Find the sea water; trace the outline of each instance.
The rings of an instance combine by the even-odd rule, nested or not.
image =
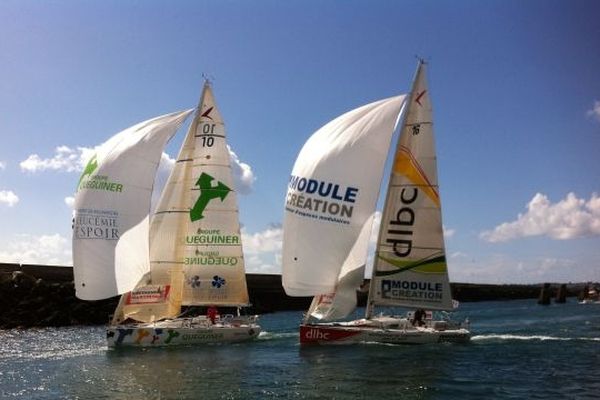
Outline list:
[[[299,347],[297,325],[301,318],[301,312],[281,312],[261,316],[263,331],[257,341],[232,345],[208,345],[173,348],[107,350],[103,327],[72,327],[0,331],[0,397],[30,399],[290,399],[359,399],[363,398],[434,399],[600,399],[600,305],[579,305],[571,298],[567,304],[539,305],[533,299],[502,302],[463,303],[453,317],[460,319],[469,318],[474,336],[469,344],[395,345],[375,344]]]

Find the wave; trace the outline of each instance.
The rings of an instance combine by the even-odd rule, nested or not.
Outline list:
[[[596,337],[559,337],[540,335],[525,335],[503,334],[489,334],[485,335],[476,335],[471,338],[472,341],[497,341],[501,340],[510,341],[600,341],[600,338]]]
[[[366,341],[364,342],[360,342],[361,345],[385,346],[390,347],[405,347],[406,345],[407,344],[397,343],[387,343],[372,341]]]
[[[83,356],[101,354],[107,352],[107,347],[92,348],[70,349],[50,349],[43,351],[14,351],[3,356],[2,359],[7,360],[28,359],[26,360],[37,359],[45,359],[60,360]]]
[[[298,338],[299,336],[299,332],[275,332],[264,331],[260,332],[257,339],[260,340],[272,340],[277,339]]]

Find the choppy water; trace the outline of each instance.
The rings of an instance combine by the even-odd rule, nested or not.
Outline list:
[[[469,316],[475,336],[471,343],[412,346],[374,344],[301,348],[298,344],[297,324],[302,314],[298,312],[283,312],[263,316],[261,321],[264,331],[257,341],[243,344],[156,349],[107,350],[104,340],[104,327],[79,327],[0,331],[0,397],[5,398],[44,399],[246,399],[258,398],[339,399],[372,398],[443,399],[563,399],[600,399],[600,305],[579,305],[570,299],[566,305],[538,306],[534,300],[501,302],[463,303],[456,317]]]

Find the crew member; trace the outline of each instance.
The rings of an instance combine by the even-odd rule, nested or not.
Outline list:
[[[207,310],[207,316],[210,320],[212,324],[215,324],[218,316],[219,315],[217,307],[213,305],[211,305]]]
[[[412,323],[415,326],[423,326],[424,324],[423,317],[424,319],[425,314],[425,310],[421,309],[417,309],[414,313]]]

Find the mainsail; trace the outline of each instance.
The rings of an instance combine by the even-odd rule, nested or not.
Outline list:
[[[294,296],[320,295],[334,293],[340,281],[345,288],[347,279],[357,282],[350,277],[363,274],[351,272],[363,267],[366,260],[367,250],[362,232],[370,231],[371,217],[374,213],[385,162],[391,139],[405,96],[398,96],[369,104],[348,112],[322,127],[311,136],[298,155],[288,186],[283,227],[284,231],[282,269],[283,286],[287,294]]]
[[[240,306],[247,305],[249,301],[246,284],[237,201],[232,175],[229,150],[227,146],[224,123],[216,105],[210,85],[207,81],[204,87],[200,103],[153,216],[150,229],[150,273],[142,280],[134,293],[151,293],[147,295],[138,296],[132,301],[124,300],[123,315],[139,321],[150,321],[178,315],[182,305],[207,305]]]
[[[425,74],[425,64],[420,61],[415,78],[393,163],[384,209],[382,215],[371,286],[368,316],[373,305],[388,305],[432,309],[449,310],[453,309],[446,262],[441,214],[441,207],[438,189],[437,166],[432,121],[432,109]]]
[[[192,110],[162,116],[142,122],[115,135],[99,147],[88,162],[79,181],[75,198],[73,228],[73,259],[76,296],[85,300],[96,300],[111,297],[132,290],[143,274],[149,270],[148,238],[150,201],[156,170],[166,143],[174,134]]]

